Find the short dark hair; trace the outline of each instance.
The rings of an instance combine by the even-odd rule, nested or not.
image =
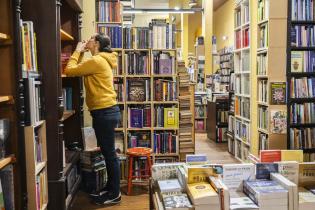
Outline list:
[[[98,41],[100,46],[99,47],[99,51],[102,52],[106,52],[111,53],[113,52],[111,48],[111,42],[110,38],[103,33],[98,33],[95,37],[95,41]]]

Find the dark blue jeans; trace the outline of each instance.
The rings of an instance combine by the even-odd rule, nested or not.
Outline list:
[[[109,191],[109,192],[115,194],[113,195],[118,195],[120,191],[120,167],[119,160],[116,153],[115,148],[115,129],[120,119],[120,110],[117,105],[108,108],[100,109],[91,111],[91,115],[93,119],[93,128],[94,128],[98,144],[100,146],[102,154],[104,155],[108,177],[108,181],[106,187]]]

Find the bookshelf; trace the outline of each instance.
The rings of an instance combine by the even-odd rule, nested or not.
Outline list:
[[[314,118],[309,114],[313,112],[315,99],[311,90],[314,78],[314,65],[313,60],[314,43],[307,38],[309,37],[302,37],[298,38],[301,34],[308,33],[310,29],[315,25],[313,11],[307,16],[305,16],[297,10],[297,5],[295,5],[301,1],[294,1],[288,0],[287,21],[287,67],[287,91],[288,89],[287,98],[287,110],[288,114],[287,121],[287,149],[302,149],[304,152],[304,161],[314,161],[315,145],[311,142],[314,142],[314,137],[312,133],[313,129],[315,129]],[[306,7],[304,11],[309,11],[311,7]],[[301,91],[303,87],[307,91]],[[304,65],[300,65],[302,61]]]
[[[235,90],[235,130],[234,134],[235,144],[235,157],[243,162],[247,162],[249,160],[247,159],[250,149],[251,145],[250,140],[251,106],[250,102],[251,88],[251,80],[250,82],[251,74],[250,67],[251,61],[250,56],[251,52],[250,43],[251,38],[250,37],[251,24],[250,13],[251,15],[250,6],[250,0],[242,0],[237,2],[235,6],[234,13],[235,20],[234,27],[234,34],[235,48],[233,57],[234,57]]]
[[[41,98],[45,99],[42,113],[46,128],[47,158],[48,190],[49,198],[47,209],[50,210],[56,209],[65,210],[70,208],[71,204],[74,199],[79,187],[81,179],[79,169],[79,152],[68,149],[75,147],[83,148],[81,129],[83,125],[83,91],[81,78],[64,77],[62,73],[64,67],[75,48],[77,43],[80,39],[81,18],[82,8],[82,0],[63,0],[49,1],[23,0],[22,8],[22,18],[33,22],[37,40],[37,50],[38,54],[37,65],[40,72],[40,77],[42,84]],[[36,10],[33,9],[36,4]]]
[[[26,153],[26,163],[27,171],[26,169],[28,200],[28,209],[36,209],[39,205],[39,209],[47,209],[48,203],[48,186],[47,163],[47,155],[46,132],[46,128],[45,121],[40,121],[37,125],[27,126],[25,128],[25,137]]]
[[[257,111],[257,116],[253,118],[253,126],[256,125],[256,129],[253,129],[252,132],[256,132],[257,140],[251,142],[253,146],[259,152],[260,150],[283,149],[287,148],[286,141],[286,129],[276,129],[280,125],[272,122],[280,122],[286,114],[286,100],[286,79],[285,74],[286,70],[286,39],[285,35],[287,32],[286,26],[287,22],[286,5],[287,5],[286,0],[275,1],[269,0],[257,0],[257,15],[256,19],[257,35],[257,40],[256,59],[256,72],[252,72],[255,76],[253,81],[257,84],[256,100],[253,105]]]

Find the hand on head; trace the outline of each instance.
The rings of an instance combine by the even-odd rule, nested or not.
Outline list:
[[[83,42],[78,42],[76,49],[76,51],[81,52],[79,53],[87,51],[86,47],[86,43],[88,42],[85,41],[81,41]]]

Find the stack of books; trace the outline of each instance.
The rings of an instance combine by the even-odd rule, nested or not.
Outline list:
[[[190,77],[188,72],[183,61],[178,61],[178,65],[179,91],[179,97],[178,95],[179,103],[179,114],[180,118],[179,125],[179,147],[181,156],[181,160],[186,160],[186,154],[194,154],[194,137],[193,114],[191,108],[194,104],[191,99],[193,98],[193,91],[190,90]]]
[[[83,189],[88,193],[97,193],[101,191],[105,186],[107,181],[107,175],[105,162],[104,157],[101,153],[100,151],[83,151],[80,155],[80,161],[83,181],[82,183],[84,184]]]

